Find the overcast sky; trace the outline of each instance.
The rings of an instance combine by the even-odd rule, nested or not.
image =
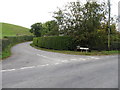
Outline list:
[[[67,2],[76,1],[78,0],[1,0],[0,3],[0,7],[1,11],[0,16],[0,22],[2,22],[14,24],[22,26],[29,28],[30,28],[31,25],[37,22],[45,22],[49,20],[50,20],[54,19],[52,17],[53,13],[52,12],[56,11],[57,7],[63,7],[63,4],[64,6]],[[111,0],[111,6],[112,10],[111,12],[112,16],[117,15],[118,15],[118,3],[120,0]],[[108,1],[106,0],[97,0],[100,1]],[[81,2],[86,1],[84,0],[80,0]]]

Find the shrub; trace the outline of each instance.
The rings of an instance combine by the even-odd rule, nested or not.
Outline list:
[[[64,36],[53,36],[49,37],[42,37],[34,38],[33,40],[33,44],[40,47],[50,49],[63,50],[74,50],[76,46],[75,47],[74,41],[72,37]]]

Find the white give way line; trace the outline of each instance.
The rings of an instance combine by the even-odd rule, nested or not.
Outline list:
[[[59,62],[56,62],[52,64],[47,64],[34,66],[24,67],[17,69],[13,69],[1,70],[0,72],[8,72],[18,70],[30,69],[39,67],[43,67],[52,65],[56,65],[69,62],[72,61],[83,61],[91,59],[91,60],[98,59],[100,58],[92,57],[88,57],[90,58],[79,58],[77,59],[73,58],[69,60],[59,60]],[[36,55],[44,58],[51,59],[53,60],[54,59],[43,55],[38,54]]]

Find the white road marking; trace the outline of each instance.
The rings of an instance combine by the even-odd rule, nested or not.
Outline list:
[[[30,66],[32,67],[23,67],[19,69],[24,69],[35,68],[35,66]]]
[[[74,61],[78,59],[69,59]]]
[[[50,64],[45,64],[45,66],[48,66]]]
[[[51,65],[55,65],[62,64],[60,62],[65,63],[72,61],[78,61],[76,60],[80,61],[84,61],[90,59],[94,60],[95,59],[101,59],[96,57],[95,57],[91,57],[89,58],[85,58],[87,59],[81,58],[77,59],[63,60],[59,62],[59,64],[58,62],[51,64],[38,65],[36,66],[24,67],[17,69],[13,69],[1,70],[0,72],[6,72],[18,70],[30,69],[31,68],[42,67]],[[53,59],[46,56],[38,54],[36,55],[41,56],[42,56],[42,57],[51,59]]]
[[[56,63],[53,65],[57,65],[61,63]]]
[[[80,60],[85,61],[87,59],[81,58],[79,58]]]
[[[69,61],[67,60],[62,60],[64,61],[60,61],[65,63]]]
[[[42,55],[41,54],[42,57],[47,58],[49,57]]]
[[[33,68],[45,66],[48,66],[50,64],[46,64],[44,65],[32,66],[28,67],[24,67],[17,69],[13,69],[1,70],[0,72],[5,72],[10,71],[21,70]]]
[[[36,67],[42,67],[47,65],[39,65]]]
[[[40,56],[42,55],[38,54],[36,55]]]
[[[17,70],[15,69],[9,69],[7,70],[2,70],[2,72],[11,71]]]
[[[62,61],[60,62],[64,62],[66,61]]]
[[[87,59],[81,58],[77,59],[71,59],[69,60],[76,61],[85,61]]]
[[[44,57],[42,58],[52,59],[52,60],[54,59],[43,55],[37,54],[39,56]]]
[[[96,57],[91,57],[89,58],[96,59],[101,59]]]

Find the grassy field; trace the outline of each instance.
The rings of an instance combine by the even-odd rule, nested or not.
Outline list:
[[[31,46],[37,49],[51,52],[61,53],[65,54],[78,55],[88,55],[92,56],[96,55],[100,56],[101,55],[111,55],[120,54],[120,51],[114,51],[116,50],[110,51],[95,51],[89,52],[85,53],[87,52],[74,51],[60,50],[47,49],[38,47],[33,44],[31,44]]]
[[[7,36],[19,36],[28,35],[32,35],[29,31],[29,29],[24,27],[11,24],[5,23],[0,23],[0,28],[2,25],[2,31],[1,30],[0,33],[2,32],[2,33],[2,37]]]

